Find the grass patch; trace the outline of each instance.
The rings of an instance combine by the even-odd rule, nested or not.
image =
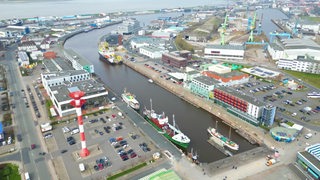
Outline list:
[[[2,164],[4,165],[0,165],[0,179],[6,180],[4,179],[15,180],[21,180],[21,177],[19,173],[18,166],[13,164]]]
[[[305,16],[301,17],[301,18],[311,22],[318,23],[320,23],[320,17],[312,17],[308,16]]]
[[[147,163],[145,162],[143,163],[131,168],[119,173],[114,175],[107,178],[107,180],[114,180],[120,177],[130,173],[139,169],[147,165]]]
[[[307,83],[317,88],[320,88],[320,84],[319,81],[320,79],[319,74],[313,74],[300,72],[287,70],[283,70],[287,73],[297,78],[302,80]]]

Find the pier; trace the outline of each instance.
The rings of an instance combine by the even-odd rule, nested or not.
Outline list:
[[[211,136],[207,141],[209,142],[207,143],[209,143],[221,152],[225,154],[227,156],[233,156],[233,154],[229,151],[225,149],[223,145],[216,142],[214,140]]]

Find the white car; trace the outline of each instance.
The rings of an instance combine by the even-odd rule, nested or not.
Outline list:
[[[69,128],[65,126],[65,127],[62,128],[63,133],[67,133],[71,131],[70,130]]]
[[[78,128],[74,128],[71,132],[71,136],[72,135],[76,134],[80,132]]]

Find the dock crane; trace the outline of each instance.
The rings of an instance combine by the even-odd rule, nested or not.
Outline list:
[[[262,12],[260,19],[257,30],[257,35],[261,35],[262,31],[262,22],[263,18],[263,14]]]
[[[248,40],[248,42],[253,42],[254,38],[253,37],[253,32],[256,26],[255,23],[256,25],[256,14],[255,12],[253,20],[251,21],[250,28],[250,34]]]
[[[225,36],[227,23],[228,19],[228,15],[226,14],[224,21],[224,23],[222,25],[222,31],[220,32],[221,40],[220,45],[225,45]]]

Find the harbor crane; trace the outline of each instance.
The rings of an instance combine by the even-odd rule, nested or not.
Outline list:
[[[228,19],[228,15],[226,14],[224,21],[224,23],[222,25],[222,31],[220,32],[221,40],[220,44],[223,45],[225,45],[225,36],[227,24]]]
[[[275,37],[279,36],[280,37],[287,37],[285,38],[289,39],[291,38],[291,34],[290,33],[282,32],[283,33],[275,32],[270,32],[270,37],[269,42],[272,43],[273,43]]]
[[[256,14],[255,12],[253,20],[251,21],[250,28],[250,34],[248,40],[248,42],[253,42],[254,38],[253,37],[253,32],[256,26]]]

